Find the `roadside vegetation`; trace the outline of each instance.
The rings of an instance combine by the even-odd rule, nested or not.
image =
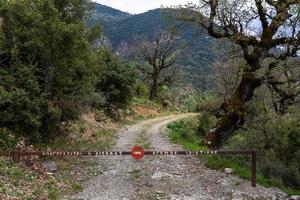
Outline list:
[[[244,132],[240,132],[225,145],[222,149],[228,150],[253,149],[258,152],[258,169],[257,180],[258,184],[267,187],[276,187],[281,189],[288,194],[293,195],[299,195],[300,191],[297,186],[292,184],[297,183],[298,175],[297,162],[289,162],[292,164],[286,164],[286,162],[282,160],[276,160],[275,154],[272,161],[270,163],[270,153],[262,151],[260,147],[254,147],[253,142],[259,141],[260,134],[256,135],[256,138],[249,138],[246,136],[250,133]],[[181,120],[168,125],[169,131],[169,137],[172,142],[182,145],[186,150],[208,150],[207,146],[205,146],[203,140],[204,138],[203,131],[209,131],[204,127],[214,122],[213,117],[205,113],[197,117]],[[214,156],[200,156],[200,158],[208,168],[216,170],[223,170],[226,168],[232,168],[234,174],[235,174],[242,178],[250,181],[251,179],[250,157],[242,156],[221,156],[218,155]],[[236,140],[243,141],[245,145],[242,148]],[[281,146],[273,146],[272,152],[275,153],[277,148],[283,147]],[[280,154],[289,153],[280,151]],[[278,124],[275,126],[282,126],[282,124]],[[280,123],[286,123],[285,121]],[[269,131],[274,131],[274,129]],[[276,162],[276,167],[274,164]]]

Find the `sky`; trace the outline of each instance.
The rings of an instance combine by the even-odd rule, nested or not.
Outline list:
[[[95,2],[112,7],[119,10],[133,14],[137,14],[141,13],[154,9],[159,8],[163,5],[164,6],[180,5],[184,5],[189,2],[193,2],[195,3],[199,1],[197,0],[94,0]]]

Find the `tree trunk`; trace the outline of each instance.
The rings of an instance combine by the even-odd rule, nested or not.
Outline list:
[[[261,85],[261,81],[257,78],[256,78],[254,74],[250,72],[246,72],[243,76],[241,81],[238,87],[234,93],[231,97],[224,105],[224,109],[225,113],[219,119],[215,127],[209,131],[207,135],[204,140],[205,144],[209,146],[210,148],[215,149],[219,148],[223,142],[227,140],[233,133],[236,130],[241,127],[244,123],[244,113],[245,115],[244,107],[245,103],[251,99],[254,93],[254,90]]]
[[[154,84],[151,86],[149,99],[152,101],[154,100],[157,95],[156,92],[157,94],[157,84]]]
[[[149,100],[153,101],[157,96],[158,82],[158,75],[154,77],[153,80],[150,90]]]

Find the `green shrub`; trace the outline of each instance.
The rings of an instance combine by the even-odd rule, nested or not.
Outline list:
[[[42,118],[42,108],[45,102],[42,96],[40,96],[40,91],[37,79],[34,75],[34,68],[28,67],[21,65],[20,66],[16,65],[15,67],[17,68],[14,73],[10,73],[9,71],[4,68],[0,69],[0,126],[9,130],[13,133],[26,137],[31,136],[36,139],[42,124],[41,120]]]
[[[97,75],[96,92],[101,93],[105,96],[106,104],[120,105],[124,105],[128,104],[133,97],[134,88],[133,87],[136,82],[137,76],[136,69],[132,66],[122,61],[117,57],[112,54],[109,50],[101,50],[100,54],[102,59],[100,59],[102,66],[100,70]]]
[[[14,1],[2,0],[0,6],[0,19],[1,17],[0,37],[0,127],[8,130],[14,134],[23,136],[29,139],[31,142],[48,138],[54,134],[60,122],[76,118],[80,113],[82,106],[86,104],[93,91],[95,80],[94,72],[95,70],[95,57],[88,39],[84,23],[84,18],[86,11],[86,1],[67,1],[57,4],[56,0],[42,1],[44,0],[34,0]],[[65,11],[71,6],[74,15],[66,15]]]
[[[0,128],[0,152],[1,152],[0,154],[6,151],[11,152],[15,149],[16,143],[17,145],[18,140],[9,130],[3,129]]]
[[[79,183],[74,183],[71,185],[72,189],[75,193],[80,192],[84,189],[83,188]]]
[[[183,145],[184,148],[191,150],[202,150],[207,148],[202,145],[202,141],[200,137],[198,136],[197,131],[197,126],[196,119],[187,119],[185,120],[181,120],[168,125],[169,130],[170,128],[169,136],[172,142]]]
[[[204,112],[200,114],[199,119],[199,123],[197,133],[198,131],[199,136],[203,137],[204,136],[206,135],[211,127],[213,127],[214,124],[216,120],[214,116],[213,117],[210,113],[206,112]]]
[[[148,87],[142,82],[141,81],[137,81],[135,85],[134,84],[134,89],[137,97],[144,98],[148,97],[149,93]]]
[[[223,149],[252,149],[257,151],[258,167],[257,182],[265,187],[277,187],[283,190],[289,194],[300,194],[299,187],[300,174],[299,172],[300,166],[299,140],[300,136],[299,123],[299,110],[293,109],[294,111],[286,115],[274,115],[274,113],[268,112],[267,115],[271,115],[272,117],[257,115],[252,119],[248,119],[248,123],[246,125],[247,129],[241,129],[224,145]],[[170,130],[169,137],[175,143],[183,145],[183,147],[189,150],[194,150],[205,149],[201,141],[197,127],[197,120],[186,119],[168,125]],[[245,179],[250,180],[251,176],[250,160],[250,156],[209,156],[205,158],[207,167],[217,170],[227,168],[232,168],[236,174]],[[210,119],[216,120],[212,115],[204,113],[198,117],[203,128],[202,130],[207,131],[207,123],[211,124]]]
[[[248,114],[246,126],[247,129],[239,130],[235,136],[228,141],[225,148],[238,149],[253,149],[257,151],[258,155],[258,166],[262,176],[266,179],[265,183],[272,184],[276,184],[285,189],[289,187],[292,191],[296,188],[300,188],[300,171],[299,173],[300,165],[300,148],[299,150],[300,142],[300,132],[299,119],[300,121],[299,108],[294,107],[290,112],[284,115],[280,115],[271,111],[266,112],[263,108],[267,105],[261,106],[259,102],[253,102],[250,106],[251,111],[254,115]]]

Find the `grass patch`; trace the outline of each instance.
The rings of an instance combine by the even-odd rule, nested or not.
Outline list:
[[[140,135],[138,137],[135,142],[135,146],[140,146],[144,148],[145,149],[149,149],[151,148],[151,144],[148,137],[146,135],[145,129],[146,130],[145,128]]]
[[[19,198],[28,200],[41,199],[48,199],[52,200],[61,199],[62,196],[68,196],[78,192],[82,191],[81,183],[100,173],[98,167],[95,166],[99,164],[93,159],[78,157],[63,157],[65,158],[57,157],[48,157],[42,159],[52,160],[55,162],[58,170],[54,177],[44,177],[44,175],[40,176],[39,173],[26,166],[21,163],[16,165],[7,159],[0,159],[0,199]],[[102,130],[94,133],[89,137],[80,137],[70,138],[63,135],[59,136],[54,140],[44,143],[36,144],[35,148],[43,151],[50,147],[51,151],[104,151],[110,148],[114,145],[116,136],[115,132]],[[82,125],[78,132],[84,132],[85,127]],[[3,183],[2,180],[8,180]]]
[[[73,183],[71,186],[73,191],[76,193],[81,192],[83,189],[84,188],[80,185],[82,184],[77,183]]]
[[[172,123],[168,125],[169,133],[169,137],[172,142],[178,144],[182,145],[185,149],[190,150],[207,150],[207,148],[206,147],[202,145],[202,141],[199,137],[197,133],[196,118],[194,117],[192,118],[185,119],[177,122]]]
[[[141,176],[141,172],[140,169],[135,169],[131,171],[130,170],[129,175],[130,175],[135,178],[139,178]]]
[[[172,142],[178,144],[182,145],[185,149],[194,151],[199,150],[207,150],[207,147],[203,145],[200,135],[198,133],[198,128],[197,126],[198,122],[196,117],[179,121],[168,125],[169,131],[169,137]],[[242,178],[251,181],[251,174],[250,161],[244,156],[221,156],[215,155],[213,156],[201,157],[206,164],[205,164],[208,168],[216,170],[222,170],[226,168],[231,168],[234,170],[234,174]],[[268,187],[276,187],[282,190],[286,193],[290,195],[300,195],[300,190],[293,188],[288,187],[283,184],[281,180],[277,179],[271,179],[263,175],[258,168],[257,177],[257,183],[263,186]],[[244,163],[250,163],[248,164]]]
[[[226,168],[232,168],[235,175],[239,176],[240,177],[249,181],[251,180],[251,169],[249,165],[245,165],[243,161],[245,158],[237,156],[238,157],[226,156],[227,157],[221,156],[223,157],[217,155],[213,156],[210,156],[206,158],[206,166],[211,169],[220,170],[222,170]],[[270,178],[272,179],[265,177],[258,169],[257,176],[257,183],[263,186],[268,187],[276,187],[282,190],[286,193],[290,195],[300,195],[300,190],[299,190],[285,186],[280,179]]]
[[[49,182],[48,180],[47,186],[49,190],[48,194],[48,198],[51,200],[55,200],[59,199],[59,190],[56,184],[56,181],[54,177],[50,177]]]
[[[59,199],[55,197],[57,197],[59,192],[58,191],[55,180],[48,181],[44,176],[39,176],[37,172],[33,171],[29,168],[22,164],[17,164],[17,165],[10,160],[4,158],[0,158],[0,199],[8,199],[19,198],[28,200],[39,199]]]
[[[56,180],[57,180],[62,183],[66,186],[64,190],[60,190],[60,192],[59,197],[67,195],[68,196],[72,194],[80,192],[83,190],[82,183],[88,180],[92,177],[97,175],[101,173],[98,168],[98,164],[96,160],[87,158],[83,158],[77,157],[79,158],[74,158],[60,159],[58,158],[54,160],[56,162],[58,170],[56,174],[55,175]]]
[[[89,151],[96,150],[106,150],[110,148],[115,144],[116,134],[115,132],[106,130],[102,130],[92,134],[91,137],[87,138],[80,138],[80,137],[69,139],[71,138],[66,137],[63,135],[56,138],[46,143],[36,144],[36,148],[40,150],[46,150],[50,147],[52,150],[59,151],[80,151],[91,150]]]

